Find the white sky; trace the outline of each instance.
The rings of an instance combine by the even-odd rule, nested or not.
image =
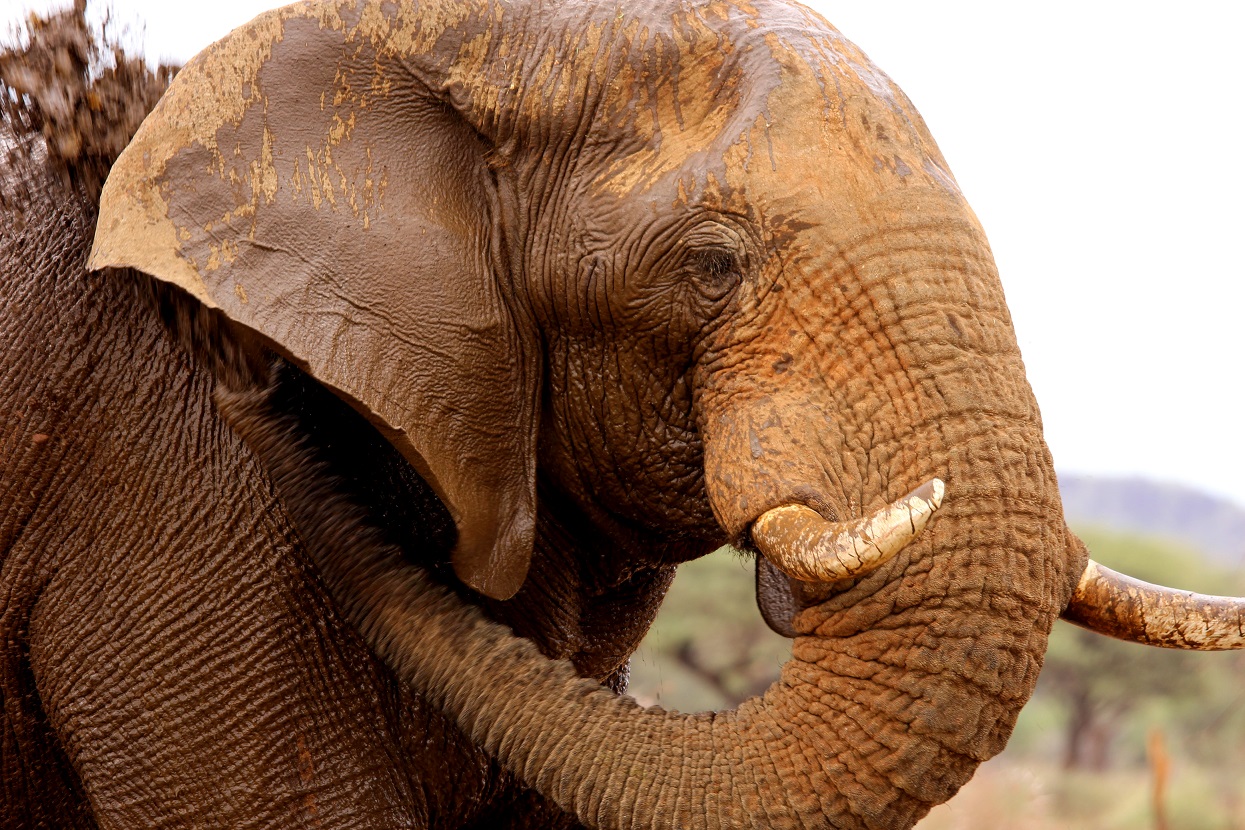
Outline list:
[[[900,84],[920,109],[992,241],[1033,387],[1042,407],[1048,440],[1059,470],[1104,474],[1136,474],[1198,486],[1245,503],[1237,477],[1245,465],[1245,447],[1235,433],[1245,395],[1238,387],[1245,290],[1245,170],[1242,163],[1245,54],[1237,39],[1245,27],[1245,5],[1214,0],[1127,4],[1114,0],[1048,0],[1040,5],[992,0],[810,0],[812,4]],[[251,0],[182,3],[172,0],[114,0],[114,22],[146,30],[146,54],[182,60],[273,3]],[[14,19],[22,10],[48,7],[54,0],[0,0],[0,21]]]

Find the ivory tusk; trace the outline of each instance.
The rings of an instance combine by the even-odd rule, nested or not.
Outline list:
[[[1225,650],[1245,648],[1245,599],[1200,594],[1154,585],[1118,573],[1090,560],[1067,607],[1062,614],[1062,618],[1087,629],[1123,640],[1161,647],[1194,650]]]
[[[752,538],[755,545],[776,568],[792,578],[815,582],[836,582],[861,576],[885,563],[915,539],[942,502],[946,485],[936,477],[868,517],[848,522],[830,522],[805,505],[785,505],[766,511],[753,525]]]

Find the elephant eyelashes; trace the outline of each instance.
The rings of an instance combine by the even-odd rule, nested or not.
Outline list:
[[[733,252],[723,249],[710,249],[697,252],[693,261],[696,268],[703,276],[703,281],[715,297],[720,297],[735,287],[741,279],[742,269],[739,259]]]

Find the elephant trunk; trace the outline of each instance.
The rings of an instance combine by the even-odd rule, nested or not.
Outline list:
[[[781,677],[763,696],[748,700],[735,711],[689,715],[642,707],[577,676],[567,661],[549,662],[533,645],[493,623],[378,546],[369,562],[339,557],[319,563],[337,596],[349,599],[344,611],[383,658],[404,680],[417,686],[508,768],[589,826],[711,828],[910,827],[933,805],[949,798],[981,761],[1000,750],[1039,669],[1033,641],[1042,638],[1029,624],[983,632],[963,629],[919,605],[919,584],[953,578],[950,567],[933,561],[913,585],[887,592],[892,608],[913,605],[900,613],[901,646],[885,642],[895,634],[868,630],[879,609],[857,619],[859,605],[834,598],[806,611],[801,622],[815,626],[816,636],[799,637]],[[1018,621],[1035,600],[972,579],[957,589]],[[982,499],[947,500],[938,521],[977,523],[986,506]],[[1016,562],[1041,562],[1032,551],[1016,552]],[[983,532],[1001,544],[1006,534]],[[1002,666],[1007,654],[1020,658]]]
[[[750,814],[766,823],[791,814],[793,826],[905,827],[956,792],[980,763],[1001,750],[1035,684],[1048,634],[1081,571],[1080,551],[1070,551],[1052,465],[988,248],[975,222],[955,195],[931,191],[882,196],[873,209],[889,219],[807,248],[818,253],[784,271],[777,290],[757,299],[756,327],[733,342],[711,344],[723,355],[701,377],[700,422],[705,444],[706,487],[719,522],[740,544],[752,543],[792,580],[797,608],[793,657],[770,693],[703,728],[734,730],[738,744],[713,735],[716,747],[756,761],[738,780],[762,779],[751,798],[777,798]],[[796,571],[790,564],[813,533],[773,533],[773,514],[796,509],[831,526],[877,520],[912,505],[904,495],[928,486],[930,507],[936,481],[945,482],[945,500],[918,535],[915,521],[860,568]]]

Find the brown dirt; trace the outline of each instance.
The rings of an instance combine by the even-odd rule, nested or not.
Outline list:
[[[0,46],[0,157],[6,170],[17,170],[33,161],[46,165],[94,202],[109,168],[169,83],[177,68],[163,65],[153,72],[142,58],[129,56],[105,31],[96,34],[85,19],[86,0],[75,0],[74,7],[42,17],[33,14],[7,38],[12,45]],[[0,188],[0,201],[4,201],[6,188]]]

